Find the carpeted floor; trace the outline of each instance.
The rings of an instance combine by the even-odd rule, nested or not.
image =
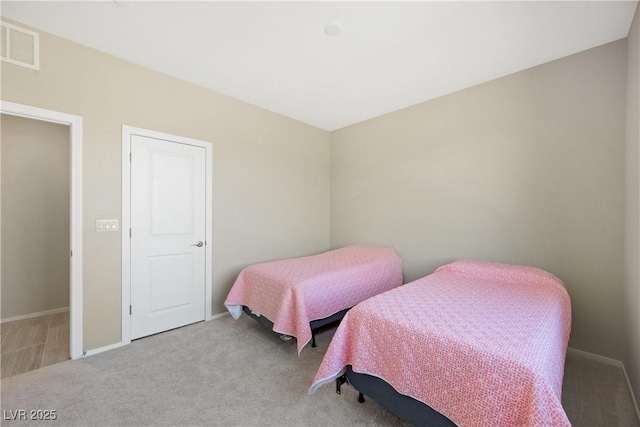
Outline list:
[[[193,325],[136,341],[130,345],[77,361],[68,361],[2,380],[1,394],[4,425],[45,425],[43,421],[7,421],[17,409],[56,410],[57,420],[51,424],[64,425],[383,425],[405,425],[400,420],[369,399],[363,405],[356,402],[357,392],[345,385],[342,395],[337,395],[333,386],[321,387],[312,397],[306,394],[332,335],[332,328],[318,334],[318,348],[305,348],[299,359],[296,354],[294,342],[285,342],[245,316],[236,322],[227,316],[210,322]],[[618,368],[570,355],[567,362],[563,400],[568,415],[574,426],[615,426],[634,427],[639,426],[622,372]]]

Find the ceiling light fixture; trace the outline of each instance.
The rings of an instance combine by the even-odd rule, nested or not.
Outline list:
[[[336,36],[340,34],[342,30],[342,25],[338,23],[334,22],[333,22],[326,24],[324,28],[325,33],[330,36]]]

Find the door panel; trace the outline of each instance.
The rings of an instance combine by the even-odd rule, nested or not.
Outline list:
[[[151,233],[155,236],[170,234],[186,234],[191,233],[193,226],[193,210],[194,206],[193,181],[193,157],[160,151],[151,151],[150,189],[151,195]]]
[[[205,148],[134,135],[131,139],[131,232],[131,339],[139,338],[205,319],[205,246],[196,246],[197,242],[205,240],[206,165]]]
[[[150,257],[151,289],[151,302],[150,309],[151,313],[157,313],[161,311],[182,307],[193,303],[193,295],[192,290],[188,284],[192,282],[193,258],[193,254],[178,254],[176,255],[171,255]]]

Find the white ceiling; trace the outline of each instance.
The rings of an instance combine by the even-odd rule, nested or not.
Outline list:
[[[622,38],[627,37],[637,1],[499,2],[180,2],[135,2],[120,0],[95,2],[2,2],[1,14],[6,17],[287,116],[327,130],[333,130]],[[324,34],[324,26],[332,21],[342,24],[342,34],[332,37]]]

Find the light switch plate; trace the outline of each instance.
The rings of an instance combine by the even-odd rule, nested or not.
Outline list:
[[[96,231],[100,232],[117,231],[119,230],[119,221],[116,219],[99,219],[101,220],[96,220]]]

